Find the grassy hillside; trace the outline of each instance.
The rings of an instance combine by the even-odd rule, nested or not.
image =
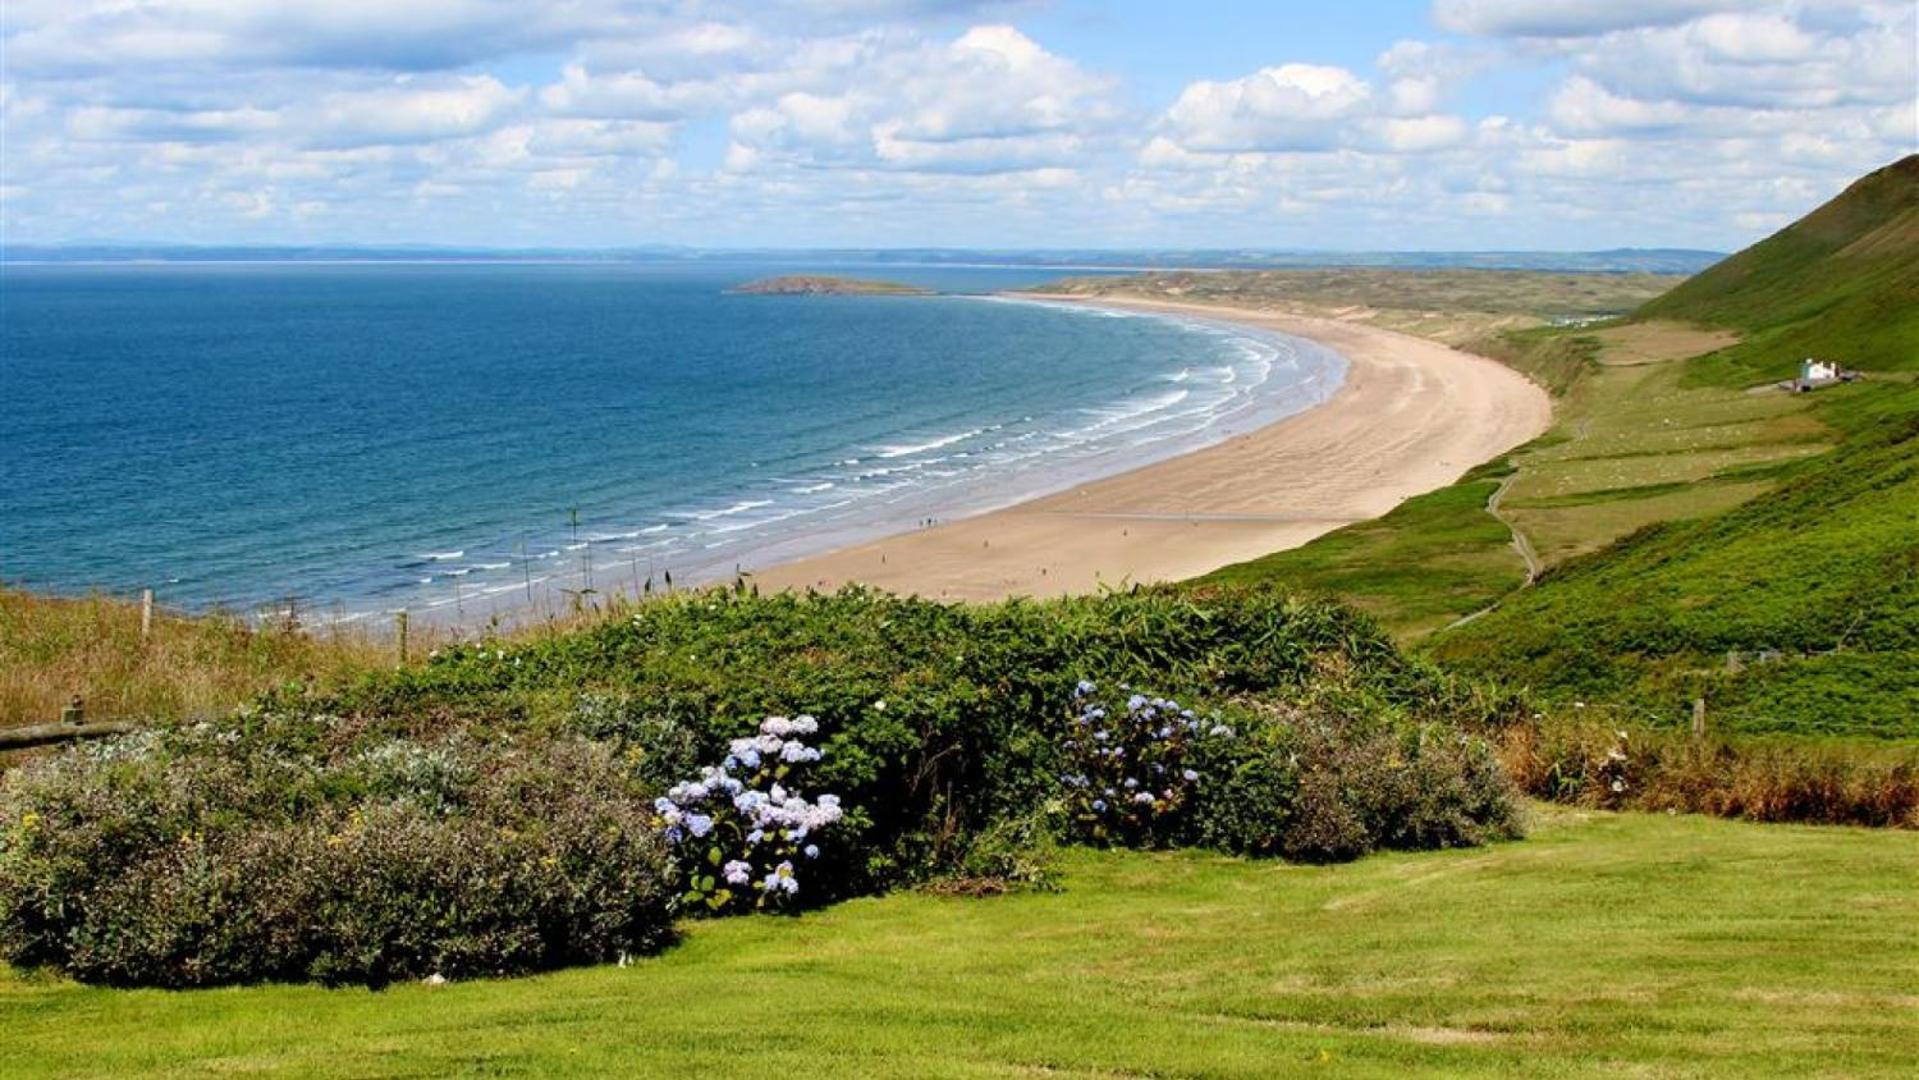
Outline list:
[[[1687,717],[1692,699],[1705,696],[1721,724],[1736,730],[1919,737],[1919,387],[1900,387],[1887,393],[1855,396],[1849,406],[1874,413],[1839,449],[1787,470],[1782,485],[1727,512],[1648,527],[1610,546],[1552,569],[1533,588],[1516,592],[1485,617],[1442,634],[1431,644],[1432,655],[1458,668],[1501,675],[1561,698],[1578,697],[1629,702],[1675,723]]]
[[[1650,302],[1622,323],[1498,332],[1474,344],[1547,385],[1558,397],[1555,429],[1497,466],[1301,549],[1216,572],[1211,581],[1275,580],[1309,591],[1350,596],[1404,638],[1423,638],[1441,661],[1542,691],[1547,702],[1605,704],[1607,715],[1679,724],[1702,695],[1719,731],[1919,738],[1919,586],[1919,483],[1914,474],[1919,402],[1909,371],[1919,364],[1919,156],[1877,171],[1801,221]],[[1866,383],[1800,396],[1751,388],[1789,373],[1805,354],[1832,358],[1872,373]],[[1531,588],[1512,550],[1518,535],[1546,569]],[[1489,508],[1490,477],[1506,474],[1498,506]]]
[[[1724,382],[1786,377],[1803,356],[1829,358],[1866,370],[1912,370],[1919,367],[1919,155],[1910,156],[1861,178],[1838,197],[1765,240],[1725,260],[1643,306],[1635,318],[1680,320],[1743,330],[1744,340],[1698,366],[1699,376]]]
[[[1919,364],[1919,155],[1878,170],[1793,225],[1728,259],[1640,309],[1634,320],[1679,319],[1740,330],[1740,342],[1688,361],[1679,370],[1678,389],[1736,405],[1735,388],[1786,373],[1805,354],[1832,358],[1873,373],[1866,384],[1814,394],[1800,446],[1809,451],[1831,442],[1836,448],[1795,463],[1789,453],[1759,460],[1719,439],[1701,443],[1725,451],[1707,478],[1672,467],[1679,445],[1647,445],[1645,431],[1618,466],[1642,486],[1662,478],[1677,484],[1675,496],[1696,505],[1699,480],[1765,481],[1747,502],[1690,520],[1659,520],[1609,546],[1569,561],[1488,614],[1433,641],[1433,655],[1468,669],[1496,673],[1559,696],[1601,699],[1672,721],[1698,696],[1733,730],[1919,738],[1919,564],[1919,393],[1903,374]],[[1754,403],[1791,401],[1776,393],[1740,394]],[[1791,430],[1791,414],[1774,418],[1774,430]]]
[[[1919,1006],[1910,975],[1919,963],[1919,911],[1911,885],[1919,834],[1544,810],[1526,842],[1473,851],[1387,855],[1333,868],[1261,863],[1202,854],[1070,853],[1059,891],[974,900],[910,893],[848,903],[796,919],[769,916],[690,923],[685,944],[658,957],[531,978],[364,991],[275,986],[196,992],[110,991],[0,972],[0,1072],[12,1077],[269,1071],[328,1076],[599,1073],[675,1075],[721,1072],[862,1077],[1141,1076],[1403,1075],[1411,1069],[1445,1075],[1911,1076],[1919,1067]]]
[[[1509,528],[1485,509],[1515,473],[1509,459],[1501,459],[1472,471],[1458,483],[1411,499],[1380,518],[1347,526],[1308,545],[1221,568],[1197,580],[1193,586],[1202,593],[1213,587],[1282,582],[1299,589],[1334,596],[1369,613],[1401,638],[1419,638],[1491,603],[1524,582],[1528,565],[1512,545]]]

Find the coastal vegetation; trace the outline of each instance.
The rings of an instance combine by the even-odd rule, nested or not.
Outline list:
[[[1591,321],[1627,313],[1685,280],[1680,275],[1650,273],[1563,273],[1523,270],[1468,270],[1335,268],[1255,271],[1160,271],[1136,275],[1069,278],[1040,287],[1039,292],[1085,297],[1128,295],[1362,322],[1455,345],[1473,341],[1504,331]]]
[[[77,696],[90,719],[164,719],[226,711],[270,688],[289,682],[340,682],[394,661],[395,645],[385,637],[347,629],[318,629],[287,622],[263,622],[217,614],[188,615],[157,606],[144,635],[140,601],[98,594],[84,597],[47,596],[0,586],[0,728],[54,722]],[[433,643],[422,633],[421,653]]]
[[[282,978],[383,985],[396,979],[514,973],[641,952],[665,940],[675,913],[755,909],[769,893],[811,904],[954,876],[988,889],[1032,878],[1021,866],[1040,838],[1340,862],[1377,850],[1470,846],[1517,833],[1516,807],[1484,731],[1513,708],[1404,656],[1351,609],[1259,589],[1205,603],[1165,589],[1040,603],[949,605],[853,590],[823,597],[713,590],[660,599],[593,626],[520,644],[493,641],[446,647],[423,666],[376,674],[336,689],[289,686],[228,717],[172,725],[31,762],[0,780],[0,948],[9,961],[112,984],[190,986]]]

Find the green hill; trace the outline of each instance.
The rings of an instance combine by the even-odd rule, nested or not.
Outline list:
[[[1919,738],[1919,497],[1919,390],[1906,372],[1919,368],[1919,155],[1873,172],[1800,221],[1643,306],[1633,319],[1681,321],[1738,329],[1740,343],[1686,362],[1685,381],[1735,386],[1787,375],[1800,357],[1814,354],[1874,373],[1866,382],[1815,394],[1812,416],[1829,428],[1837,448],[1786,466],[1772,490],[1723,512],[1654,524],[1592,553],[1559,564],[1483,617],[1433,637],[1430,650],[1452,666],[1506,677],[1557,698],[1602,702],[1627,715],[1677,721],[1697,696],[1732,730]]]
[[[1919,386],[1859,388],[1846,417],[1863,428],[1835,451],[1798,464],[1779,488],[1721,514],[1660,524],[1550,570],[1534,587],[1511,594],[1494,612],[1434,638],[1430,651],[1448,666],[1505,677],[1560,700],[1578,699],[1625,708],[1630,716],[1680,723],[1696,697],[1705,698],[1720,729],[1748,732],[1919,738]]]
[[[1638,309],[1635,320],[1669,319],[1741,330],[1745,339],[1699,365],[1699,375],[1719,381],[1783,378],[1805,356],[1836,359],[1848,366],[1868,370],[1911,370],[1919,367],[1919,155],[1912,155],[1863,177],[1831,201],[1767,239],[1719,263]]]

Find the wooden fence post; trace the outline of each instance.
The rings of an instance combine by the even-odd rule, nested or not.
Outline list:
[[[154,591],[150,587],[142,590],[141,609],[140,636],[143,644],[150,638],[152,625],[154,606]]]
[[[1705,698],[1694,698],[1692,721],[1692,737],[1696,742],[1705,739],[1707,729],[1707,714]]]
[[[399,665],[403,667],[407,663],[408,651],[409,613],[405,610],[400,610],[395,616],[398,658]]]

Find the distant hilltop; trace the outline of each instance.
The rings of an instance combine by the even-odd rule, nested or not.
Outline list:
[[[804,275],[788,275],[756,280],[729,290],[734,293],[760,295],[887,295],[916,296],[931,295],[930,290],[893,282],[828,276]]]

